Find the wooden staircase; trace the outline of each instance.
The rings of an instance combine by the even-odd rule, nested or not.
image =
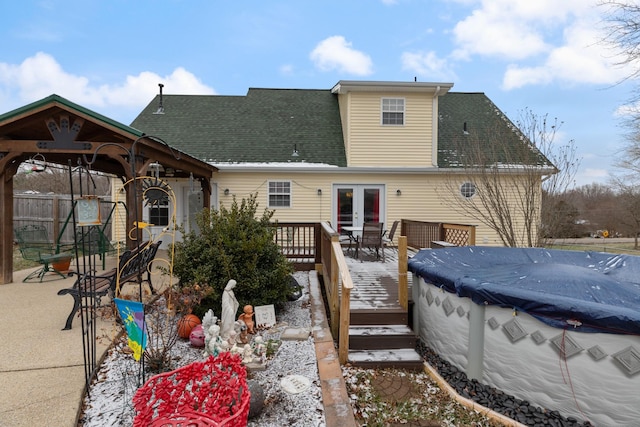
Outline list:
[[[424,367],[422,358],[415,350],[416,339],[414,333],[408,325],[408,316],[407,311],[399,308],[367,309],[352,309],[350,315],[349,342],[349,351],[348,360],[353,366],[365,368],[399,368],[413,370],[420,370]]]

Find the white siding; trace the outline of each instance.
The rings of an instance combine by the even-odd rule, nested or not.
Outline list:
[[[365,92],[339,96],[348,98],[340,102],[341,113],[345,129],[348,166],[432,166],[432,97],[424,94],[410,93],[398,94],[379,92]],[[381,101],[383,97],[405,98],[404,126],[382,126],[381,121]]]

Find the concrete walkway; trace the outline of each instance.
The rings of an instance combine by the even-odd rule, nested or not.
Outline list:
[[[64,324],[73,304],[73,300],[69,295],[57,296],[58,290],[73,286],[75,277],[39,283],[23,283],[22,281],[33,269],[14,272],[14,283],[0,286],[0,327],[2,331],[0,350],[0,427],[30,427],[34,426],[75,427],[85,388],[81,325],[78,318],[74,319],[72,330],[63,331]],[[310,306],[327,427],[355,427],[356,425],[324,310],[324,304],[315,272],[312,272]],[[109,319],[98,321],[97,357],[99,361],[119,330]],[[108,259],[106,268],[110,270],[115,264],[115,258]]]
[[[73,300],[69,295],[57,296],[58,289],[72,287],[75,277],[39,283],[23,283],[22,279],[34,269],[14,272],[14,283],[0,286],[0,402],[0,427],[24,427],[41,426],[74,427],[85,384],[84,373],[82,333],[79,319],[74,320],[73,329],[63,331],[64,323],[72,308]],[[97,341],[98,360],[105,351],[116,331],[111,322],[99,321],[97,331],[106,338]]]

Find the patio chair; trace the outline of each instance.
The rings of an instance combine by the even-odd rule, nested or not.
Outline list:
[[[393,248],[397,250],[397,246],[393,246],[393,240],[398,226],[400,222],[401,221],[398,220],[394,221],[392,226],[388,234],[387,233],[383,233],[383,251],[385,247],[389,247]]]
[[[42,225],[27,225],[15,229],[15,235],[22,257],[26,260],[40,263],[42,267],[29,274],[22,282],[27,282],[37,278],[40,283],[44,280],[46,274],[50,272],[55,274],[54,279],[66,278],[66,275],[52,267],[51,264],[72,258],[72,254],[68,253],[57,253],[53,243],[49,240],[46,227]]]
[[[378,222],[368,222],[364,223],[361,237],[357,240],[356,257],[360,260],[363,248],[375,249],[376,259],[379,259],[381,253],[383,262],[385,261],[382,233],[382,228],[383,224]]]

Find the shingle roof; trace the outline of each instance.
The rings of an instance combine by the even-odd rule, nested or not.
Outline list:
[[[481,161],[485,164],[475,166],[506,165],[525,164],[530,166],[534,165],[546,168],[553,168],[551,162],[534,147],[531,143],[490,99],[483,93],[471,93],[449,92],[439,98],[438,159],[438,166],[444,168],[465,167],[472,166],[471,162]]]
[[[162,95],[164,114],[156,114],[161,99],[157,95],[130,125],[135,128],[144,130],[145,134],[159,137],[170,145],[199,159],[214,163],[243,163],[298,162],[328,164],[343,167],[347,165],[337,96],[328,90],[286,89],[268,89],[250,88],[246,96],[195,95]],[[482,152],[484,165],[503,164],[524,164],[552,167],[551,163],[531,145],[515,126],[484,93],[469,93],[449,92],[439,98],[439,116],[438,167],[449,168],[468,166],[473,152]],[[294,147],[299,151],[299,157],[291,157]],[[468,134],[464,134],[465,124]]]
[[[300,162],[329,164],[337,166],[347,166],[337,97],[327,90],[277,89],[261,89],[251,88],[246,96],[162,95],[164,114],[156,114],[160,101],[159,95],[141,112],[131,125],[147,134],[159,137],[174,147],[204,161],[217,163],[230,162]],[[291,157],[294,147],[299,151],[299,157]]]

